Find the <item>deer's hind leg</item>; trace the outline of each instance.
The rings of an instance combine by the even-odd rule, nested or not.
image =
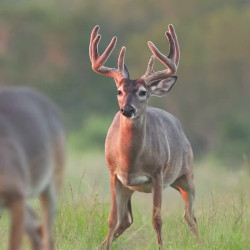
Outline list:
[[[171,186],[179,191],[184,201],[185,205],[185,210],[184,217],[188,224],[191,230],[196,237],[198,237],[198,228],[196,220],[194,213],[195,190],[195,187],[193,179],[193,174],[186,174],[177,179]]]
[[[10,202],[9,207],[9,208],[11,219],[11,226],[9,244],[9,250],[19,250],[21,249],[23,233],[24,231],[25,211],[25,201],[24,197],[16,197]]]
[[[156,233],[159,249],[162,249],[162,222],[161,213],[162,199],[163,179],[163,173],[160,169],[156,175],[153,181],[153,187],[152,191],[153,195],[153,211],[152,222],[154,229]]]
[[[42,211],[43,223],[42,229],[43,243],[44,249],[49,250],[55,249],[54,248],[54,242],[52,234],[52,230],[53,224],[55,218],[57,206],[57,197],[54,186],[53,184],[50,184],[46,190],[41,196],[40,198],[42,207]]]
[[[42,226],[40,221],[35,212],[32,208],[27,205],[26,207],[25,222],[25,229],[27,233],[29,236],[31,244],[31,249],[34,250],[41,250],[42,248]]]
[[[42,207],[43,215],[43,228],[42,232],[44,249],[51,250],[55,248],[54,243],[52,231],[53,227],[53,222],[54,222],[57,210],[58,197],[61,191],[63,179],[63,174],[65,159],[65,141],[64,136],[60,136],[55,139],[53,150],[53,174],[52,179],[45,191],[41,194],[40,198]]]

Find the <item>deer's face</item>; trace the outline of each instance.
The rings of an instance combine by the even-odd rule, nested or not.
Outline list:
[[[135,80],[123,79],[120,83],[117,90],[117,97],[120,109],[120,112],[125,116],[131,119],[133,119],[141,115],[146,108],[150,94],[145,84],[139,79],[140,80]]]
[[[169,30],[165,33],[170,43],[170,51],[168,56],[166,56],[160,52],[154,44],[149,40],[148,45],[153,54],[150,59],[145,74],[137,80],[130,80],[129,73],[125,64],[124,65],[124,60],[126,48],[123,45],[118,58],[118,69],[110,68],[103,65],[111,54],[116,44],[117,38],[113,37],[110,43],[101,56],[98,53],[98,44],[101,38],[100,34],[98,34],[99,30],[99,26],[95,26],[91,34],[89,50],[90,59],[92,64],[92,69],[98,73],[109,76],[114,78],[118,89],[117,91],[119,107],[122,114],[126,117],[133,119],[141,115],[146,109],[147,103],[150,96],[153,95],[160,97],[165,95],[172,87],[176,81],[177,77],[173,75],[176,73],[178,67],[180,55],[178,41],[173,26],[169,24]],[[167,69],[156,72],[153,69],[155,58],[162,62],[166,67]]]

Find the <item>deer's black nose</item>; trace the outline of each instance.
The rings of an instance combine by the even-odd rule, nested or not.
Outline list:
[[[126,105],[121,108],[121,113],[125,116],[129,118],[132,117],[132,116],[135,112],[135,108],[133,106],[129,105]]]

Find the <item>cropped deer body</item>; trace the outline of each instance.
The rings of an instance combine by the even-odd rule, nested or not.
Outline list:
[[[58,111],[54,104],[44,96],[37,92],[28,88],[0,88],[0,209],[8,209],[11,217],[11,223],[9,247],[10,250],[21,250],[22,238],[24,231],[29,235],[32,249],[53,249],[52,225],[56,210],[57,196],[61,185],[64,160],[65,141],[64,130]],[[40,223],[35,213],[27,202],[29,198],[35,198],[40,197],[42,207],[43,217],[43,224]]]
[[[166,35],[170,43],[170,51],[168,57],[162,54],[152,42],[148,42],[149,47],[154,54],[150,59],[146,73],[140,78],[136,80],[131,80],[127,69],[124,63],[125,47],[122,48],[118,60],[118,68],[114,69],[103,66],[116,44],[116,37],[113,38],[107,48],[100,57],[98,53],[98,45],[100,38],[98,32],[99,28],[97,25],[92,31],[90,43],[90,56],[93,70],[101,74],[112,76],[115,80],[117,88],[117,96],[120,110],[116,115],[109,129],[106,140],[105,147],[105,153],[106,159],[110,172],[112,204],[109,219],[109,228],[108,235],[102,245],[110,250],[112,241],[123,233],[132,223],[133,219],[131,205],[131,197],[134,191],[144,192],[153,194],[153,226],[156,232],[159,248],[162,249],[162,239],[161,232],[162,224],[161,215],[162,193],[163,188],[170,186],[178,190],[181,194],[185,203],[185,212],[184,216],[193,233],[198,237],[198,230],[193,210],[195,195],[195,189],[193,179],[193,156],[191,147],[184,133],[178,120],[172,115],[165,111],[155,108],[147,106],[150,96],[164,96],[172,87],[178,78],[174,75],[177,69],[179,61],[179,47],[177,38],[173,26],[169,24],[169,30]],[[153,68],[155,57],[163,63],[167,68],[165,70],[154,72]]]

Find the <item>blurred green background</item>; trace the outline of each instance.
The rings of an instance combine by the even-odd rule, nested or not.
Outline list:
[[[99,46],[102,52],[114,34],[118,37],[117,47],[106,64],[115,68],[120,49],[124,44],[127,48],[126,62],[132,78],[137,78],[144,74],[151,53],[147,45],[148,40],[153,41],[161,51],[168,53],[168,42],[164,35],[169,23],[174,24],[178,36],[181,52],[181,58],[178,73],[178,83],[165,98],[152,98],[151,105],[165,109],[179,118],[194,150],[196,159],[212,155],[231,167],[237,168],[237,164],[247,160],[250,154],[250,58],[249,54],[250,44],[250,2],[245,0],[191,0],[187,1],[173,0],[125,0],[121,1],[113,0],[60,0],[56,1],[46,0],[0,0],[0,86],[30,86],[40,90],[53,99],[64,113],[69,139],[69,147],[82,152],[104,149],[104,143],[107,130],[118,107],[116,99],[116,89],[113,79],[99,75],[92,71],[88,55],[88,48],[90,33],[95,24],[100,24],[102,39]],[[163,69],[161,63],[156,63],[156,69]]]

